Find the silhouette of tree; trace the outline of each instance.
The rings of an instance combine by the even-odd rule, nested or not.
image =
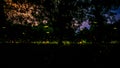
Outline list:
[[[4,0],[1,0],[0,3],[0,9],[1,9],[0,13],[1,19],[0,18],[1,25],[0,26],[6,25],[5,24],[5,20],[6,22],[5,17],[4,11],[3,7],[4,9],[4,4],[5,4]]]

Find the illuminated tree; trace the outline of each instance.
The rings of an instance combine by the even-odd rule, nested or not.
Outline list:
[[[25,1],[20,0],[16,1],[17,0],[4,0],[5,3],[4,10],[5,15],[6,13],[7,21],[11,22],[11,24],[29,25],[36,29],[37,27],[39,31],[39,27],[41,28],[43,27],[43,31],[46,31],[46,33],[50,33],[44,28],[49,27],[52,33],[54,28],[54,34],[57,38],[58,36],[61,42],[64,38],[73,39],[68,37],[73,37],[75,36],[79,38],[80,35],[78,34],[84,33],[81,35],[86,35],[84,34],[88,31],[86,30],[91,31],[91,35],[96,36],[94,37],[98,39],[98,41],[101,41],[103,39],[99,40],[99,39],[103,37],[105,33],[105,31],[104,29],[106,24],[113,24],[117,21],[116,18],[117,15],[114,14],[117,14],[112,11],[114,8],[114,10],[118,9],[119,5],[119,1],[117,0],[109,0],[109,2],[106,0],[102,1],[104,0],[35,0],[37,1],[29,0],[23,0]],[[48,20],[44,19],[47,18]],[[89,32],[88,34],[90,34]]]
[[[5,0],[6,4],[4,8],[5,13],[7,16],[7,20],[12,22],[14,24],[19,24],[24,25],[31,24],[31,26],[37,26],[42,22],[43,18],[41,17],[45,17],[47,13],[44,9],[45,8],[41,5],[39,6],[32,3],[26,2],[25,3],[26,0],[22,2],[21,0],[16,2],[15,2],[11,0]]]

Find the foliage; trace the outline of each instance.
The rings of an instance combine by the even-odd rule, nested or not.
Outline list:
[[[116,9],[120,6],[119,4],[120,2],[117,0],[95,0],[34,0],[36,1],[30,0],[17,0],[19,1],[13,0],[4,0],[3,2],[5,3],[3,7],[1,8],[4,8],[4,13],[6,17],[6,20],[9,21],[10,24],[17,24],[26,26],[25,30],[27,34],[25,35],[31,36],[30,34],[34,34],[32,36],[37,36],[34,38],[39,38],[39,39],[43,37],[47,38],[54,35],[54,36],[59,38],[61,40],[59,41],[66,39],[66,38],[71,40],[78,39],[83,39],[88,38],[88,40],[102,41],[107,35],[107,39],[109,37],[108,33],[106,31],[111,31],[112,27],[108,27],[108,25],[114,25],[116,21],[115,20],[113,21],[113,19],[115,15],[114,13],[108,12],[112,9]],[[109,22],[113,24],[107,24],[108,20],[112,20],[112,21]],[[105,14],[107,14],[109,18],[105,17]],[[26,30],[29,26],[30,30]],[[109,35],[112,36],[112,35],[113,34]],[[41,36],[44,35],[46,36]],[[112,31],[114,31],[113,29]]]

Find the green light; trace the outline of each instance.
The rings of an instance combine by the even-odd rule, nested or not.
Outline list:
[[[50,42],[50,44],[58,44],[58,42],[57,41],[54,41]]]
[[[86,44],[89,43],[85,41],[87,40],[82,40],[76,43],[79,44]]]
[[[78,44],[82,44],[82,41],[81,41],[79,42],[78,43]]]
[[[97,24],[97,22],[92,22],[95,24]]]
[[[71,44],[70,41],[63,41],[61,42],[65,45],[67,45]]]
[[[80,29],[80,31],[83,31],[83,29]]]
[[[44,26],[44,28],[48,28],[50,26]]]
[[[70,41],[66,41],[66,44],[70,44]]]
[[[48,34],[51,32],[46,32]]]
[[[49,44],[51,42],[47,41],[46,40],[46,44]]]
[[[84,40],[82,40],[83,43],[88,43]]]
[[[116,30],[118,28],[114,27],[113,29]]]
[[[118,41],[112,41],[109,43],[114,44],[118,43]]]
[[[43,40],[42,44],[46,44],[45,40],[44,42]]]

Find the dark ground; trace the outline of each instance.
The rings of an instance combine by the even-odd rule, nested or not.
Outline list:
[[[119,66],[119,61],[120,61],[119,57],[120,46],[116,44],[116,45],[107,44],[103,44],[85,45],[79,45],[61,46],[62,47],[55,45],[45,45],[21,44],[1,44],[0,47],[0,61],[1,65],[6,66],[13,66],[18,68],[19,67],[23,67],[25,65],[27,67],[32,67],[36,68],[37,67],[41,67],[41,65],[43,65],[47,66],[54,65],[52,66],[58,65],[58,67],[64,64],[71,66],[82,67],[90,67],[101,68],[114,66]]]

